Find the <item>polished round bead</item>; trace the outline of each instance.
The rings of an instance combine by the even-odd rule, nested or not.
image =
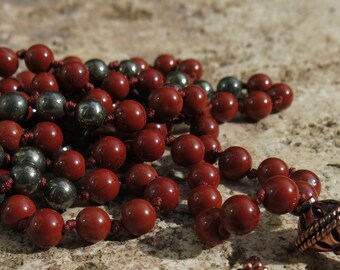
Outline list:
[[[62,59],[62,62],[66,63],[67,62],[73,62],[71,61],[82,63],[84,62],[78,57],[73,55],[70,55],[65,57]]]
[[[61,86],[62,91],[74,92],[78,92],[84,88],[89,81],[89,72],[85,65],[81,63],[74,61],[67,61],[61,68],[59,74],[59,78]]]
[[[120,187],[120,183],[117,175],[110,170],[106,169],[95,169],[86,175],[83,182],[83,187],[89,192],[91,200],[99,204],[105,204],[115,199],[119,193]]]
[[[24,89],[24,91],[29,92],[30,92],[30,88],[32,81],[36,74],[28,70],[26,70],[17,74],[16,77],[19,82],[21,82],[22,85]]]
[[[139,236],[147,233],[152,230],[155,225],[156,217],[156,213],[152,205],[148,201],[141,199],[134,199],[125,203],[121,208],[121,222],[126,231],[131,234],[135,236]]]
[[[98,140],[95,144],[92,149],[92,154],[97,163],[99,167],[115,170],[119,169],[125,162],[127,153],[125,144],[117,138],[112,136],[107,136]]]
[[[190,79],[187,74],[184,73],[176,70],[171,72],[166,75],[166,82],[170,85],[178,85],[180,90],[186,87],[190,84]]]
[[[50,70],[54,57],[52,51],[46,46],[41,44],[37,44],[32,46],[26,51],[24,58],[25,62],[25,63],[28,69],[33,72],[36,73],[46,72],[46,71]]]
[[[184,88],[183,89],[183,108],[182,113],[187,116],[198,116],[202,114],[203,114],[206,109],[208,102],[207,96],[203,89],[198,86],[192,85],[190,85]]]
[[[38,187],[41,181],[41,172],[37,168],[30,164],[19,164],[21,165],[16,165],[11,168],[10,174],[14,181],[14,186],[13,186],[16,192],[21,194],[26,195],[30,194],[37,190]]]
[[[248,93],[255,91],[268,91],[271,86],[272,86],[272,82],[271,78],[267,75],[262,73],[258,73],[253,75],[248,79],[247,86],[246,85]]]
[[[149,64],[148,63],[145,59],[138,57],[134,57],[130,59],[138,66],[138,67],[140,71],[141,72],[150,68]]]
[[[87,129],[92,129],[96,128],[100,126],[104,123],[106,116],[106,112],[104,108],[100,102],[96,100],[92,99],[85,99],[78,103],[75,110],[75,117],[78,123],[83,127]]]
[[[103,240],[109,235],[111,228],[111,222],[110,218],[107,213],[103,210],[99,208],[95,207],[86,207],[77,214],[76,221],[76,229],[79,236],[84,240],[90,243],[95,243]]]
[[[85,65],[89,72],[89,81],[95,85],[100,84],[110,71],[108,67],[105,63],[105,62],[99,59],[91,59],[87,61],[86,60]]]
[[[40,73],[36,74],[32,81],[30,86],[31,92],[35,91],[41,93],[47,91],[59,91],[59,87],[56,79],[52,73],[48,72],[42,72],[44,73]]]
[[[178,91],[174,87],[170,86],[164,86],[157,89],[150,94],[149,99],[149,104],[151,108],[155,110],[157,117],[164,121],[169,120],[176,117],[180,115],[183,107],[183,101],[182,97]]]
[[[163,155],[166,147],[165,143],[164,138],[160,132],[156,130],[150,129],[144,129],[137,134],[135,139],[133,141],[133,146],[134,152],[138,158],[142,160],[143,161],[151,162],[160,159]]]
[[[92,99],[97,101],[100,102],[103,107],[104,107],[106,114],[112,114],[113,110],[113,102],[111,96],[106,91],[96,88],[98,89],[93,89],[89,91],[85,94],[84,99]]]
[[[192,190],[189,195],[188,202],[188,207],[191,213],[195,215],[199,213],[203,210],[211,208],[221,208],[222,202],[222,198],[219,191],[214,187],[209,185],[200,185]]]
[[[299,200],[299,190],[297,186],[294,181],[289,178],[285,176],[277,175],[279,176],[274,176],[269,179],[264,183],[263,188],[265,191],[265,198],[263,202],[263,206],[270,212],[276,214],[285,214],[291,212],[295,209],[298,204]]]
[[[154,205],[159,203],[158,207],[160,212],[167,213],[175,210],[179,203],[180,197],[180,193],[178,185],[172,179],[165,177],[158,177],[150,182],[146,187],[144,193],[144,198],[146,199]]]
[[[118,130],[124,133],[134,133],[143,129],[146,123],[147,119],[146,112],[144,108],[139,102],[132,100],[124,100],[118,104],[114,112],[114,123]]]
[[[271,97],[273,104],[273,110],[277,112],[279,112],[285,109],[286,109],[292,104],[293,100],[293,92],[291,88],[286,84],[282,83],[277,83],[279,84],[274,84],[267,92],[267,94]]]
[[[245,114],[250,120],[254,121],[258,121],[264,118],[270,114],[272,110],[272,101],[269,95],[266,93],[262,91],[254,91],[249,93],[249,94],[245,100],[243,109]]]
[[[151,165],[147,164],[140,163],[132,166],[126,173],[124,177],[126,186],[129,192],[136,195],[143,194],[144,191],[146,186],[157,177],[158,177],[158,174],[156,170]]]
[[[130,60],[124,60],[120,62],[118,69],[118,71],[122,73],[129,78],[135,77],[139,75],[140,71],[137,64],[134,61]]]
[[[12,230],[19,230],[18,226],[21,221],[32,216],[36,211],[36,206],[34,202],[28,197],[23,195],[12,195],[5,200],[2,205],[1,210],[1,221],[4,228]]]
[[[252,165],[252,160],[251,156],[247,150],[241,147],[233,146],[228,148],[222,152],[219,158],[218,164],[220,172],[224,179],[231,181],[236,181],[246,176],[250,170]]]
[[[0,120],[11,120],[19,122],[20,121],[24,119],[27,114],[28,108],[28,104],[26,99],[23,94],[22,94],[18,92],[8,92],[0,97]]]
[[[14,78],[10,77],[8,78],[2,79],[0,82],[0,93],[3,94],[10,92],[14,92],[19,91],[23,89],[22,83],[18,80]]]
[[[186,178],[187,183],[190,189],[193,189],[199,186],[204,185],[209,185],[214,187],[217,188],[220,183],[220,174],[217,168],[214,166],[206,162],[203,161],[190,167],[187,175]]]
[[[227,92],[232,94],[236,97],[239,97],[241,93],[242,89],[242,82],[236,78],[231,76],[229,76],[222,78],[218,83],[217,87],[217,91],[222,92]]]
[[[12,165],[17,165],[30,164],[37,168],[42,172],[44,172],[46,162],[45,157],[42,152],[38,148],[29,146],[25,146],[27,147],[22,147],[16,152],[12,158]]]
[[[35,212],[35,214],[30,218],[28,227],[26,232],[27,232],[28,237],[32,243],[41,248],[50,248],[57,245],[62,241],[64,220],[60,214],[56,211],[52,209],[46,209],[41,209]]]
[[[193,135],[185,134],[175,139],[171,147],[171,156],[173,160],[176,164],[180,166],[187,167],[198,163],[202,161],[204,157],[205,153],[204,145],[199,138]]]
[[[243,235],[255,230],[259,223],[260,219],[260,211],[258,205],[254,203],[252,199],[248,196],[244,195],[234,195],[226,200],[222,206],[220,214],[220,219],[223,226],[225,230],[232,234],[239,235]]]
[[[114,101],[118,100],[122,100],[128,96],[130,89],[130,84],[128,79],[123,73],[113,71],[115,72],[110,72],[103,81],[100,88],[101,88],[107,91],[110,95],[113,100]]]
[[[154,69],[147,69],[143,71],[142,71],[138,77],[138,81],[136,87],[137,90],[139,94],[146,97],[153,91],[160,87],[164,84],[164,76],[158,70]]]
[[[54,121],[62,118],[65,114],[64,109],[66,103],[66,99],[65,98],[60,92],[47,91],[42,93],[41,93],[38,98],[36,104],[36,109],[39,116],[44,120],[50,121]]]
[[[236,115],[238,111],[239,105],[238,107],[238,102],[236,98],[233,94],[226,92],[219,92],[214,94],[211,100],[211,106],[212,104],[211,113],[212,115],[218,122],[223,123],[232,120]]]
[[[70,181],[75,182],[85,175],[85,160],[82,154],[76,151],[72,150],[66,150],[68,151],[63,151],[58,154],[54,161],[54,174],[57,176],[64,177],[70,180]]]
[[[221,146],[220,141],[219,143],[218,139],[211,135],[204,135],[199,137],[203,144],[205,148],[205,153],[204,160],[209,163],[211,163],[211,164],[216,162],[222,149]]]
[[[221,225],[220,216],[220,208],[210,208],[202,211],[196,216],[195,221],[195,232],[199,240],[204,244],[211,247],[215,246],[224,242],[231,235],[223,229]]]
[[[315,188],[307,182],[305,181],[295,181],[295,183],[297,186],[299,190],[299,194],[303,196],[304,196],[305,199],[308,200],[313,197],[316,202],[318,199],[318,194]]]
[[[168,54],[162,54],[157,57],[154,62],[154,68],[158,70],[164,75],[166,75],[172,71],[176,69],[177,65],[177,60],[172,55]]]
[[[166,137],[168,132],[167,125],[164,123],[149,122],[147,123],[146,124],[144,128],[147,129],[151,129],[159,131],[163,137],[164,138]]]
[[[62,145],[63,141],[63,134],[59,126],[51,122],[38,122],[34,127],[32,131],[34,135],[33,144],[33,145],[41,150],[46,154],[51,154],[59,150]]]
[[[215,91],[213,87],[208,81],[204,80],[198,80],[194,82],[194,85],[201,87],[205,92],[209,100],[212,97],[215,92]]]
[[[196,80],[199,80],[201,77],[203,72],[203,68],[201,63],[198,60],[194,59],[186,59],[182,61],[181,61],[178,66],[178,70],[185,73]]]
[[[5,151],[12,153],[17,151],[20,147],[20,143],[21,137],[22,136],[24,132],[20,125],[13,121],[7,120],[3,120],[5,121],[0,121],[0,143],[3,147]]]
[[[46,201],[50,207],[56,210],[65,210],[71,207],[74,203],[76,198],[77,192],[76,188],[72,182],[65,178],[59,177],[55,177],[49,180],[44,188],[44,197]]]
[[[290,174],[289,177],[290,178],[295,181],[303,181],[307,182],[317,191],[318,195],[320,194],[321,190],[321,182],[318,176],[313,172],[309,170],[300,169],[302,170],[297,170]]]
[[[14,74],[16,71],[19,65],[18,58],[15,52],[9,48],[4,47],[0,47],[0,64],[1,62],[0,69],[0,77],[8,77]]]
[[[0,143],[0,169],[5,159],[5,153],[3,147],[1,145]],[[1,176],[1,172],[0,174]]]
[[[219,133],[219,126],[215,119],[211,117],[207,116],[202,116],[193,121],[193,122],[190,126],[190,133],[197,136],[210,135],[216,138],[218,137]]]
[[[280,175],[288,177],[289,173],[289,168],[287,164],[282,160],[278,158],[268,158],[261,162],[256,172],[258,180],[259,180],[261,185],[263,185],[267,180],[273,176],[275,176]]]

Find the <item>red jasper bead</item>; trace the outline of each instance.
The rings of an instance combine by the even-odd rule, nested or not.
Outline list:
[[[137,195],[142,194],[144,191],[146,186],[152,181],[158,177],[158,174],[156,170],[152,166],[148,164],[144,164],[140,163],[141,164],[136,164],[131,167],[130,168],[126,173],[124,179],[125,177],[125,180],[126,186],[129,191],[130,192]]]
[[[59,91],[59,87],[56,79],[52,73],[46,72],[42,72],[44,73],[40,73],[36,74],[31,83],[30,88],[32,92],[35,91],[41,93],[45,91]]]
[[[199,137],[201,140],[205,148],[205,153],[204,160],[207,162],[212,164],[216,162],[220,153],[222,149],[220,143],[217,138],[216,138],[211,135],[204,135]]]
[[[222,202],[222,198],[219,191],[214,187],[209,185],[202,185],[195,188],[190,192],[188,200],[188,205],[189,209],[192,214],[196,215],[200,212],[205,209],[214,208],[221,208]]]
[[[251,156],[247,150],[241,147],[233,146],[228,148],[223,152],[221,154],[219,158],[219,162],[218,164],[221,175],[227,180],[235,181],[240,179],[246,176],[251,168],[252,164],[252,160]]]
[[[92,99],[96,100],[102,104],[105,109],[107,115],[108,114],[112,114],[113,110],[113,102],[111,96],[105,91],[101,89],[92,89],[85,94],[84,99]]]
[[[205,153],[205,149],[203,144],[201,140],[197,137],[193,135],[185,134],[175,139],[171,147],[171,156],[173,160],[176,164],[180,166],[187,167],[198,163],[202,161],[204,157]]]
[[[168,131],[167,127],[165,123],[161,123],[149,122],[151,123],[146,123],[145,128],[146,129],[151,129],[159,131],[163,137],[164,139],[167,135]]]
[[[164,121],[174,118],[180,115],[183,107],[183,101],[182,97],[175,87],[169,86],[162,86],[151,93],[149,97],[149,104],[151,108],[155,110],[157,117]]]
[[[0,169],[0,177],[2,175],[6,175],[10,173],[8,170]]]
[[[290,178],[295,181],[303,181],[307,182],[317,191],[318,195],[320,194],[321,190],[321,182],[319,178],[316,174],[311,171],[301,169],[303,170],[297,170],[290,174],[289,177]]]
[[[143,106],[139,102],[132,100],[124,100],[117,105],[114,111],[114,123],[118,130],[124,133],[133,133],[139,131],[144,128],[147,118],[146,112]]]
[[[34,127],[32,131],[34,135],[33,144],[33,145],[41,150],[46,154],[52,154],[59,150],[62,145],[63,141],[63,134],[59,126],[52,122],[38,122]]]
[[[265,191],[265,198],[263,202],[264,207],[270,212],[276,214],[285,214],[293,211],[296,207],[299,201],[299,190],[297,186],[294,181],[289,178],[285,176],[277,175],[279,176],[274,176],[269,179],[264,183],[263,187]]]
[[[144,198],[151,202],[154,206],[158,206],[160,211],[166,213],[175,210],[179,202],[180,198],[180,192],[177,184],[172,179],[165,177],[158,177],[150,182],[146,187],[144,193]],[[159,203],[159,205],[155,205],[155,204]]]
[[[267,91],[272,86],[272,82],[271,78],[267,75],[266,74],[258,73],[259,74],[255,74],[250,77],[247,83],[247,88],[248,92],[257,91]]]
[[[36,74],[28,70],[24,71],[23,71],[17,74],[16,77],[19,82],[21,82],[22,85],[24,89],[24,91],[29,92],[30,92],[30,89],[31,83]]]
[[[4,149],[6,151],[11,153],[15,152],[20,149],[20,144],[21,136],[22,136],[24,132],[20,125],[13,121],[7,120],[3,120],[5,121],[0,121],[0,143]]]
[[[199,186],[204,185],[209,185],[214,187],[217,188],[220,183],[220,175],[218,169],[214,166],[206,162],[203,161],[190,167],[188,174],[186,178],[187,183],[190,189],[193,189]]]
[[[187,74],[195,80],[199,80],[201,78],[203,71],[202,65],[198,60],[194,59],[188,59],[181,61],[178,66],[178,70]]]
[[[236,115],[238,111],[239,105],[238,107],[238,102],[236,98],[233,94],[226,92],[218,92],[213,95],[213,96],[211,100],[211,104],[212,106],[211,110],[211,114],[218,122],[223,123],[232,120]]]
[[[9,78],[2,79],[0,82],[0,92],[3,94],[10,92],[13,92],[22,90],[23,87],[21,83],[17,79],[9,77]]]
[[[124,227],[129,233],[133,235],[138,236],[145,234],[152,230],[155,224],[156,218],[156,213],[152,205],[148,201],[141,199],[134,199],[125,203],[121,208],[121,221]]]
[[[65,63],[74,61],[76,62],[83,63],[83,62],[80,58],[76,56],[71,55],[69,56],[65,56],[67,57],[63,58],[62,62]]]
[[[26,65],[29,70],[35,73],[39,73],[48,71],[51,67],[52,61],[53,63],[54,57],[52,51],[46,46],[41,44],[37,44],[32,46],[26,51],[24,59]]]
[[[154,62],[154,68],[158,70],[164,75],[166,75],[172,71],[176,69],[177,65],[177,60],[172,55],[168,54],[162,54],[157,57]]]
[[[117,138],[112,136],[105,136],[96,142],[92,149],[92,154],[98,166],[104,168],[115,170],[119,169],[125,162],[127,153],[125,144]]]
[[[15,52],[12,50],[8,48],[4,47],[0,47],[0,64],[1,62],[0,71],[0,77],[8,77],[14,74],[16,71],[18,67],[19,61],[18,63],[18,58]]]
[[[195,135],[198,136],[206,135],[210,135],[216,138],[218,137],[219,133],[219,126],[215,119],[211,117],[207,116],[202,116],[193,121],[193,122],[190,126],[190,133]]]
[[[134,151],[138,158],[142,160],[143,161],[151,162],[160,159],[163,155],[166,147],[165,143],[164,138],[160,132],[156,130],[149,129],[145,129],[141,131],[140,131],[137,135],[133,142],[133,147]]]
[[[55,210],[46,208],[47,209],[41,209],[35,212],[35,213],[30,219],[29,225],[26,232],[27,232],[28,237],[32,243],[41,248],[49,248],[58,245],[62,241],[62,237],[64,221],[61,215]]]
[[[150,68],[149,64],[148,63],[145,59],[138,57],[134,57],[130,59],[138,66],[138,67],[140,71],[141,72]]]
[[[207,95],[201,87],[193,85],[189,85],[183,89],[183,95],[184,93],[183,102],[183,109],[182,111],[184,115],[189,116],[198,116],[204,113],[206,109],[208,101]]]
[[[138,81],[136,87],[137,90],[139,94],[146,97],[153,91],[160,87],[164,84],[164,76],[158,70],[154,69],[149,69],[142,71],[138,77]]]
[[[130,89],[130,84],[128,79],[123,73],[113,71],[115,72],[110,72],[102,82],[101,87],[100,87],[108,92],[114,101],[118,100],[122,100],[128,96]]]
[[[228,238],[229,238],[230,234],[226,231],[222,232],[220,217],[220,208],[210,208],[202,211],[196,216],[195,223],[195,232],[199,240],[204,244],[211,247],[215,246],[223,242]]]
[[[262,186],[270,177],[278,175],[287,176],[288,178],[289,172],[289,168],[287,164],[282,160],[278,158],[268,158],[261,162],[257,170],[257,176]]]
[[[250,93],[249,93],[248,97],[245,100],[243,109],[247,117],[253,121],[258,121],[264,118],[270,114],[272,110],[272,101],[269,95],[266,93],[262,91],[254,91]]]
[[[19,230],[18,225],[21,220],[28,218],[33,215],[36,211],[36,207],[34,202],[28,197],[23,195],[12,195],[5,200],[2,205],[1,210],[1,221],[4,227],[4,228],[12,230]]]
[[[295,183],[297,186],[299,190],[299,193],[304,196],[307,200],[310,198],[315,198],[313,199],[318,200],[318,194],[314,187],[309,184],[308,182],[302,181],[295,181]]]
[[[74,61],[67,61],[61,68],[59,74],[60,85],[62,90],[65,91],[73,92],[77,92],[83,89],[89,81],[89,72],[85,65],[81,63]]]
[[[260,211],[258,205],[254,203],[252,199],[248,196],[244,195],[234,195],[226,200],[222,206],[221,210],[220,215],[221,222],[225,230],[232,234],[239,235],[243,235],[249,233],[255,229],[259,223],[260,219]]]
[[[82,177],[85,175],[85,160],[82,154],[76,151],[72,150],[69,150],[61,152],[54,161],[54,175],[64,177],[73,182],[77,181]]]
[[[76,221],[76,228],[77,232],[82,239],[86,241],[91,243],[95,243],[103,240],[109,235],[111,228],[111,222],[110,218],[107,213],[103,210],[99,208],[95,207],[86,207],[77,214]]]
[[[274,111],[279,112],[289,107],[291,104],[293,100],[293,92],[291,88],[286,84],[282,83],[277,83],[279,84],[274,84],[267,92],[268,94],[271,98],[273,103],[273,107]]]
[[[83,186],[90,194],[91,200],[99,204],[105,204],[111,201],[116,198],[119,192],[120,188],[120,183],[118,178],[115,173],[110,170],[106,169],[95,169],[89,173],[84,177]]]

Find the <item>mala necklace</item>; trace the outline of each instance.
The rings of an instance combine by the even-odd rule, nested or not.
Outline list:
[[[154,227],[157,213],[166,214],[176,209],[180,199],[179,189],[175,180],[159,175],[149,163],[161,159],[168,145],[174,163],[189,170],[186,179],[191,190],[188,201],[189,210],[195,217],[195,231],[199,241],[211,247],[223,242],[232,234],[241,235],[249,233],[257,227],[260,219],[259,204],[273,214],[293,213],[300,216],[298,236],[295,243],[300,251],[310,248],[320,251],[340,252],[340,207],[337,201],[316,201],[322,187],[319,178],[310,170],[291,170],[283,160],[276,158],[269,158],[263,161],[257,169],[251,169],[252,160],[248,150],[235,146],[222,150],[218,140],[219,128],[218,124],[231,121],[241,113],[250,121],[259,121],[273,112],[279,112],[289,107],[293,99],[292,89],[284,83],[273,84],[271,78],[264,74],[254,74],[245,84],[234,77],[225,77],[220,80],[215,91],[209,82],[201,79],[203,71],[201,63],[195,59],[177,60],[172,56],[165,54],[157,57],[152,67],[142,58],[137,57],[119,62],[114,60],[108,64],[98,59],[91,59],[84,64],[78,57],[72,56],[56,61],[51,50],[46,45],[37,44],[28,49],[15,52],[8,48],[0,48],[0,116],[0,198],[2,202],[1,221],[6,229],[25,231],[32,243],[42,248],[49,248],[60,243],[64,234],[75,229],[80,237],[91,244],[105,239],[110,233],[114,234],[123,229],[132,235],[139,236],[148,232]],[[217,187],[220,182],[220,175],[228,181],[236,181],[245,177],[258,179],[261,186],[254,198],[244,195],[236,195],[229,198],[223,203]],[[93,206],[87,206],[79,212],[76,219],[64,221],[60,213],[75,204],[94,203],[99,205],[108,203],[125,193],[137,197],[124,203],[121,208],[121,220],[112,220],[104,210]],[[257,257],[252,257],[244,264],[243,269],[266,269]],[[174,137],[174,126],[183,122],[190,126],[190,133]],[[33,199],[39,192],[43,194],[43,208],[38,211]],[[17,72],[19,59],[24,59],[27,69],[13,76]],[[218,160],[218,170],[213,164]]]

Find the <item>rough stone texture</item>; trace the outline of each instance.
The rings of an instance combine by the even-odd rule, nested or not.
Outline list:
[[[202,61],[204,68],[204,77],[215,84],[224,75],[233,75],[246,80],[254,72],[266,72],[276,81],[288,82],[295,91],[295,99],[291,108],[279,114],[272,115],[256,124],[239,121],[222,125],[220,138],[223,146],[240,145],[250,150],[256,167],[264,158],[275,156],[284,159],[290,166],[315,170],[322,180],[323,190],[320,198],[340,199],[339,177],[340,149],[340,89],[339,64],[340,42],[339,28],[340,22],[340,2],[336,0],[266,1],[237,0],[223,1],[185,1],[137,1],[70,1],[14,0],[0,2],[0,44],[15,49],[26,48],[32,44],[40,42],[50,46],[58,58],[74,53],[85,59],[98,57],[108,61],[141,55],[151,62],[159,53],[168,52],[180,58],[194,57]],[[196,239],[192,229],[193,221],[184,203],[189,190],[181,183],[182,203],[176,212],[167,217],[158,219],[156,230],[138,239],[123,238],[122,242],[113,240],[87,246],[74,235],[68,235],[61,246],[45,251],[34,248],[23,235],[0,230],[0,269],[197,269],[237,269],[246,258],[252,255],[260,256],[270,269],[340,269],[340,258],[330,254],[319,254],[312,251],[301,254],[292,248],[291,243],[296,235],[297,218],[293,216],[275,216],[263,211],[260,225],[254,233],[241,237],[233,237],[224,244],[207,250]],[[254,194],[257,187],[254,183],[245,180],[240,184],[219,187],[224,199],[236,193]],[[174,175],[180,180],[184,172],[173,165],[168,157],[164,157],[159,168],[163,174]],[[76,215],[78,208],[64,213],[65,219]],[[113,204],[108,211],[117,214],[118,204]]]

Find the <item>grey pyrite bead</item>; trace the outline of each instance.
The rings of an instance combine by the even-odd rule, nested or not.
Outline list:
[[[52,121],[62,118],[64,115],[64,108],[66,101],[65,97],[59,92],[53,91],[45,91],[40,94],[38,100],[37,98],[36,106],[37,112],[42,119]]]
[[[207,94],[208,98],[211,98],[215,91],[214,91],[213,87],[208,81],[204,80],[198,80],[194,82],[194,85],[196,85],[202,88],[205,92]]]
[[[166,81],[167,83],[177,85],[182,89],[189,85],[190,81],[188,75],[182,72],[178,71],[171,71],[166,77]]]
[[[220,91],[232,93],[235,97],[239,97],[241,93],[242,89],[242,82],[236,78],[231,76],[227,76],[227,77],[222,78],[219,82],[217,86],[217,91]]]
[[[102,125],[104,122],[106,115],[105,110],[101,103],[95,100],[91,99],[87,99],[78,103],[78,104],[75,111],[75,116],[77,121],[84,127],[88,129],[96,128]]]
[[[101,82],[106,76],[109,72],[110,71],[108,67],[105,62],[99,59],[89,59],[85,64],[89,72],[90,76],[90,82],[94,84],[100,84]]]
[[[7,120],[20,121],[24,119],[27,113],[28,105],[26,98],[21,94],[16,92],[10,92],[6,93],[0,97],[0,120]]]
[[[129,78],[131,78],[139,75],[140,71],[137,65],[134,61],[130,60],[124,60],[122,61],[121,61],[119,66],[118,71],[122,73],[128,77]]]
[[[77,191],[76,188],[72,182],[65,178],[60,177],[56,177],[48,181],[47,184],[44,189],[44,195],[45,199],[49,205],[50,206],[56,210],[64,210],[72,206],[73,205],[76,198]]]
[[[5,157],[5,153],[3,148],[1,144],[0,147],[0,168],[2,165]]]
[[[10,173],[14,181],[14,189],[19,193],[25,195],[31,194],[32,193],[36,190],[40,183],[42,177],[40,172],[37,168],[30,164],[24,164],[20,165],[17,165],[13,166]]]
[[[37,148],[35,147],[28,146],[26,147],[21,147],[15,154],[12,161],[13,165],[31,164],[37,168],[42,172],[45,170],[45,163],[46,163],[44,154]]]

